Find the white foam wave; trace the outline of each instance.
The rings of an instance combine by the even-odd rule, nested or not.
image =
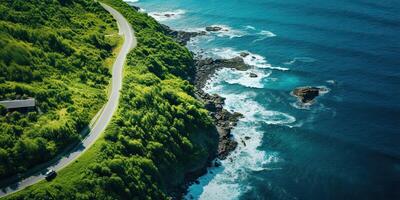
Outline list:
[[[268,152],[259,150],[258,147],[262,144],[263,132],[259,130],[260,123],[279,124],[277,123],[285,124],[294,122],[295,118],[289,115],[275,111],[270,111],[252,99],[258,95],[254,92],[245,92],[237,94],[226,93],[225,90],[215,79],[209,82],[205,90],[210,93],[217,93],[226,98],[225,105],[226,109],[242,113],[244,117],[238,124],[232,133],[236,141],[238,141],[238,146],[236,150],[230,154],[226,160],[221,161],[222,167],[217,168],[213,167],[208,169],[208,173],[199,179],[199,184],[195,184],[190,186],[188,194],[184,197],[187,199],[216,199],[220,200],[229,199],[237,199],[252,187],[246,184],[247,180],[250,171],[270,170],[269,165],[272,163],[282,162],[277,152]],[[279,170],[277,167],[273,170]]]
[[[219,37],[226,37],[233,38],[242,37],[247,34],[245,31],[234,29],[231,27],[227,25],[219,24],[213,24],[215,25],[211,25],[211,27],[219,27],[222,29],[218,31],[213,31],[208,33],[213,34],[214,34]],[[206,28],[202,29],[205,30],[205,29]]]
[[[336,83],[336,81],[334,80],[327,80],[326,82],[332,85],[335,85]]]
[[[279,153],[263,151],[258,149],[262,142],[264,134],[260,128],[262,124],[279,124],[287,126],[293,125],[296,121],[295,117],[285,113],[268,109],[264,106],[256,101],[257,93],[253,91],[232,92],[229,90],[230,84],[239,84],[247,87],[256,88],[263,88],[263,79],[269,78],[272,72],[271,70],[266,70],[263,68],[278,68],[270,66],[264,57],[246,51],[247,55],[242,54],[245,63],[254,67],[246,71],[241,71],[225,68],[218,71],[213,78],[206,83],[204,91],[211,94],[215,93],[225,98],[225,104],[224,108],[232,112],[238,112],[242,113],[244,117],[232,131],[233,138],[238,142],[238,146],[235,151],[230,154],[226,160],[221,161],[221,167],[212,167],[208,169],[208,173],[198,179],[199,183],[191,185],[185,199],[216,199],[220,200],[229,199],[239,199],[242,194],[251,189],[250,185],[246,184],[251,171],[274,170],[279,170],[279,168],[270,168],[271,163],[282,162]],[[244,51],[237,51],[231,48],[217,48],[210,51],[206,51],[201,55],[227,59],[239,56]],[[254,73],[258,76],[252,79],[249,73]],[[288,70],[286,67],[280,70]]]
[[[316,86],[321,89],[319,91],[320,96],[322,96],[330,92],[332,90],[326,86],[322,85],[323,86]]]
[[[240,56],[241,53],[245,52],[250,54],[243,58],[243,59],[246,64],[259,68],[264,68],[277,70],[286,71],[290,69],[288,68],[276,66],[273,66],[267,62],[267,61],[263,56],[246,51],[237,51],[231,48],[216,48],[211,50],[213,58],[214,57],[228,59]]]
[[[259,33],[257,34],[268,37],[274,37],[277,35],[275,34],[270,31],[263,30]]]
[[[215,77],[217,77],[218,81],[221,82],[225,82],[231,84],[239,84],[247,87],[254,88],[263,88],[262,80],[267,77],[272,73],[270,72],[266,73],[262,71],[255,69],[251,69],[247,71],[241,71],[233,69],[224,68],[216,72]],[[256,77],[250,77],[250,74],[255,74],[258,76]]]
[[[136,3],[140,1],[138,0],[125,0],[123,1],[129,4]]]
[[[263,30],[260,32],[256,34],[260,36],[257,39],[253,40],[253,43],[267,39],[267,38],[276,37],[277,35],[270,31]]]
[[[181,18],[186,12],[185,10],[179,9],[177,10],[172,11],[158,12],[150,12],[149,15],[158,21],[161,22],[169,20],[173,20]]]
[[[217,93],[226,98],[225,102],[227,110],[232,110],[236,112],[242,113],[244,116],[243,121],[248,122],[263,122],[269,124],[287,124],[295,122],[296,120],[294,117],[287,114],[281,112],[268,110],[264,107],[255,101],[248,97],[255,96],[250,93],[243,93],[239,95],[233,94],[223,94]],[[220,88],[216,87],[209,86],[206,91],[210,93],[216,93],[215,89],[220,90]],[[217,79],[213,80],[217,82],[210,81],[208,84],[216,85],[220,84]]]
[[[245,29],[253,30],[257,30],[256,29],[255,27],[250,25],[246,25],[245,27],[244,25]]]
[[[310,63],[315,62],[316,60],[316,59],[309,57],[296,57],[290,61],[283,63],[286,65],[291,65],[297,62]]]

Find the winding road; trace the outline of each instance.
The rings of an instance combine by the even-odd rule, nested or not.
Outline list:
[[[40,181],[45,179],[45,173],[49,170],[53,170],[58,171],[70,164],[91,146],[100,136],[111,120],[114,112],[117,110],[120,94],[120,90],[122,86],[123,72],[123,68],[127,55],[132,48],[136,47],[137,43],[134,32],[126,19],[116,10],[106,4],[100,3],[117,21],[120,35],[124,35],[124,43],[113,65],[112,78],[112,88],[110,96],[107,103],[100,112],[96,119],[97,119],[93,126],[92,126],[89,134],[80,144],[64,154],[61,155],[51,161],[40,166],[25,173],[27,177],[22,180],[18,180],[18,178],[14,177],[4,182],[11,183],[5,187],[0,189],[0,198],[23,189]]]

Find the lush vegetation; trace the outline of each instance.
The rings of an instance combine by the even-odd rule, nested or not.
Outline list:
[[[62,170],[56,178],[50,182],[43,181],[9,197],[9,199],[165,199],[183,183],[184,173],[195,170],[204,165],[210,155],[215,154],[218,139],[212,122],[202,104],[194,98],[194,87],[187,81],[194,71],[192,55],[187,49],[174,42],[171,38],[164,35],[163,30],[158,23],[145,14],[139,13],[120,0],[104,0],[102,1],[120,11],[132,25],[138,40],[138,45],[128,56],[128,61],[124,73],[124,80],[119,107],[117,112],[102,138],[90,149],[74,163]]]
[[[82,137],[81,132],[89,123],[91,119],[105,103],[107,98],[107,87],[111,76],[107,60],[113,57],[112,49],[117,45],[119,38],[116,25],[112,17],[99,5],[91,0],[0,0],[0,100],[10,100],[32,98],[37,100],[37,109],[7,111],[4,107],[0,107],[0,179],[21,173],[38,164],[47,161],[70,145],[79,141]]]

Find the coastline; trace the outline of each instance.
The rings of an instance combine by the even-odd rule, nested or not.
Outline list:
[[[224,68],[231,68],[237,70],[244,71],[252,68],[244,62],[243,58],[250,55],[244,53],[237,57],[229,59],[214,59],[210,57],[204,57],[201,55],[191,52],[194,58],[195,72],[194,77],[189,77],[190,80],[195,87],[195,97],[203,103],[206,110],[208,110],[219,137],[218,140],[218,149],[216,154],[209,157],[205,165],[185,174],[184,182],[181,187],[177,190],[178,192],[171,195],[173,199],[182,199],[187,193],[190,185],[199,183],[197,179],[206,174],[209,167],[220,167],[220,160],[225,160],[231,152],[235,150],[238,145],[238,141],[233,138],[231,131],[237,124],[237,122],[244,116],[240,113],[236,112],[229,112],[228,110],[224,109],[225,99],[217,94],[210,94],[204,91],[207,81],[211,80],[217,71]],[[207,31],[191,32],[174,30],[166,25],[160,23],[164,30],[165,34],[171,37],[178,43],[184,46],[194,37],[202,36],[207,34]]]
[[[257,61],[265,64],[260,56],[246,51],[237,52],[234,56],[230,57],[215,58],[204,54],[203,50],[196,52],[191,51],[193,64],[192,70],[186,78],[194,87],[194,97],[204,104],[204,108],[208,110],[213,123],[214,130],[206,130],[215,132],[218,136],[216,143],[218,142],[217,152],[211,152],[212,149],[206,149],[210,152],[208,158],[201,162],[188,171],[182,172],[184,176],[182,183],[168,189],[167,194],[173,199],[192,198],[189,188],[199,184],[202,176],[215,173],[208,169],[217,168],[223,169],[223,165],[224,161],[237,147],[242,146],[246,147],[250,139],[254,136],[245,135],[236,141],[231,132],[237,125],[240,119],[245,117],[242,113],[236,112],[230,112],[224,108],[225,102],[225,98],[217,94],[213,94],[207,93],[206,84],[213,79],[219,70],[228,69],[239,72],[249,71],[245,74],[248,78],[256,80],[263,77],[263,75],[253,71],[254,67],[253,63],[248,61]],[[205,36],[211,34],[228,32],[229,30],[222,25],[216,25],[208,26],[203,30],[197,30],[193,32],[189,31],[175,30],[166,25],[161,22],[157,22],[160,26],[162,32],[173,39],[177,43],[186,48],[189,42],[194,38],[200,36]],[[234,162],[236,155],[229,158],[228,162]],[[138,7],[134,7],[135,10],[142,10]]]
[[[245,51],[238,52],[233,56],[215,58],[207,55],[202,49],[198,52],[190,51],[193,58],[193,69],[186,78],[194,87],[194,97],[204,104],[204,108],[208,110],[209,115],[213,122],[214,130],[218,136],[218,141],[217,153],[211,152],[206,161],[199,163],[189,171],[183,172],[184,176],[183,182],[169,189],[166,193],[173,199],[177,199],[192,198],[190,194],[190,187],[201,184],[201,177],[210,174],[215,174],[208,169],[223,168],[222,164],[226,162],[226,158],[237,148],[241,148],[251,144],[251,138],[254,136],[245,135],[241,138],[235,139],[231,132],[237,125],[240,119],[245,117],[242,113],[236,112],[231,112],[224,108],[225,102],[225,98],[217,94],[213,94],[207,93],[206,87],[208,82],[213,80],[218,71],[225,69],[229,69],[241,73],[246,71],[246,76],[251,79],[259,80],[263,75],[254,70],[254,62],[259,62],[269,68],[276,69],[266,64],[261,56]],[[224,34],[230,31],[223,25],[214,25],[208,26],[203,29],[192,31],[175,30],[159,21],[156,22],[160,24],[161,32],[170,37],[176,42],[186,48],[195,37],[217,34]],[[234,156],[229,158],[228,162],[233,162],[238,156]],[[141,8],[134,6],[134,10],[141,10]],[[279,68],[279,70],[286,70],[286,68]],[[165,14],[165,17],[172,17],[169,15]]]

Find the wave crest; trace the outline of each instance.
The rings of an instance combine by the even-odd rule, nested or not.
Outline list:
[[[186,12],[185,10],[179,9],[177,10],[161,12],[151,12],[148,14],[156,20],[160,22],[161,22],[169,20],[173,20],[181,18]]]

